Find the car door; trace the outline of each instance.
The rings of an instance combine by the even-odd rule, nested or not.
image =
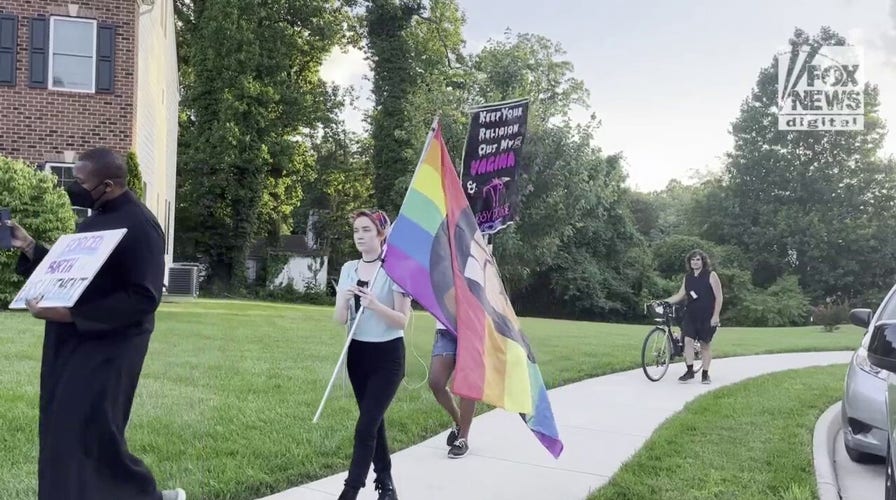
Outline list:
[[[867,348],[870,334],[874,329],[875,325],[881,321],[896,320],[896,285],[890,291],[882,303],[880,308],[874,314],[863,342]],[[887,378],[887,409],[890,438],[891,443],[896,442],[896,414],[896,374],[890,371]]]

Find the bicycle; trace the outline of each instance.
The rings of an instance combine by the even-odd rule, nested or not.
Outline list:
[[[682,308],[665,301],[659,301],[645,305],[645,314],[654,316],[654,321],[658,324],[646,335],[641,352],[642,368],[647,379],[656,383],[667,373],[670,362],[676,358],[684,356],[684,337],[675,332],[674,328],[675,320],[680,317]],[[700,341],[694,339],[694,371],[698,373],[702,365]],[[657,374],[652,374],[649,370],[653,368],[657,369]]]

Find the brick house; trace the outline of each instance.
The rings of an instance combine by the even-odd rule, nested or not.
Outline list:
[[[166,262],[171,265],[173,246],[179,90],[173,0],[1,0],[0,5],[0,155],[21,159],[57,176],[60,187],[72,182],[71,169],[78,153],[93,147],[109,147],[123,156],[131,150],[136,153],[144,183],[144,202],[156,216],[166,233]]]

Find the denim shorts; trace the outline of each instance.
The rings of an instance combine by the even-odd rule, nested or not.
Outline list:
[[[432,357],[448,355],[455,356],[457,349],[457,339],[449,330],[443,329],[437,329],[435,335],[432,351]]]

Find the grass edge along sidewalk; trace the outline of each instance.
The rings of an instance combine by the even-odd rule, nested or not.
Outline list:
[[[130,448],[150,465],[162,487],[187,486],[193,499],[240,500],[262,497],[344,471],[351,453],[351,435],[357,412],[349,389],[336,385],[318,425],[311,422],[341,348],[345,332],[331,322],[331,308],[234,301],[202,300],[184,303],[167,303],[161,308],[127,434]],[[0,368],[0,450],[0,491],[4,500],[23,500],[35,498],[37,409],[42,325],[23,313],[0,313],[0,341],[5,359]],[[650,325],[628,325],[522,318],[523,327],[530,338],[549,388],[640,366],[640,347]],[[390,445],[394,452],[414,445],[446,429],[449,423],[425,383],[434,326],[430,316],[416,313],[408,332],[407,376],[389,413]],[[819,328],[773,329],[722,329],[715,350],[721,356],[800,351],[851,350],[860,342],[861,331],[847,327],[836,333],[825,333]],[[490,409],[480,405],[479,413]]]
[[[589,496],[587,500],[602,500],[632,498],[684,498],[695,500],[728,498],[804,500],[818,498],[813,465],[812,446],[813,431],[818,418],[829,406],[841,398],[846,364],[789,370],[760,376],[711,391],[686,404],[682,410],[661,424],[639,451],[628,460],[607,483]]]

